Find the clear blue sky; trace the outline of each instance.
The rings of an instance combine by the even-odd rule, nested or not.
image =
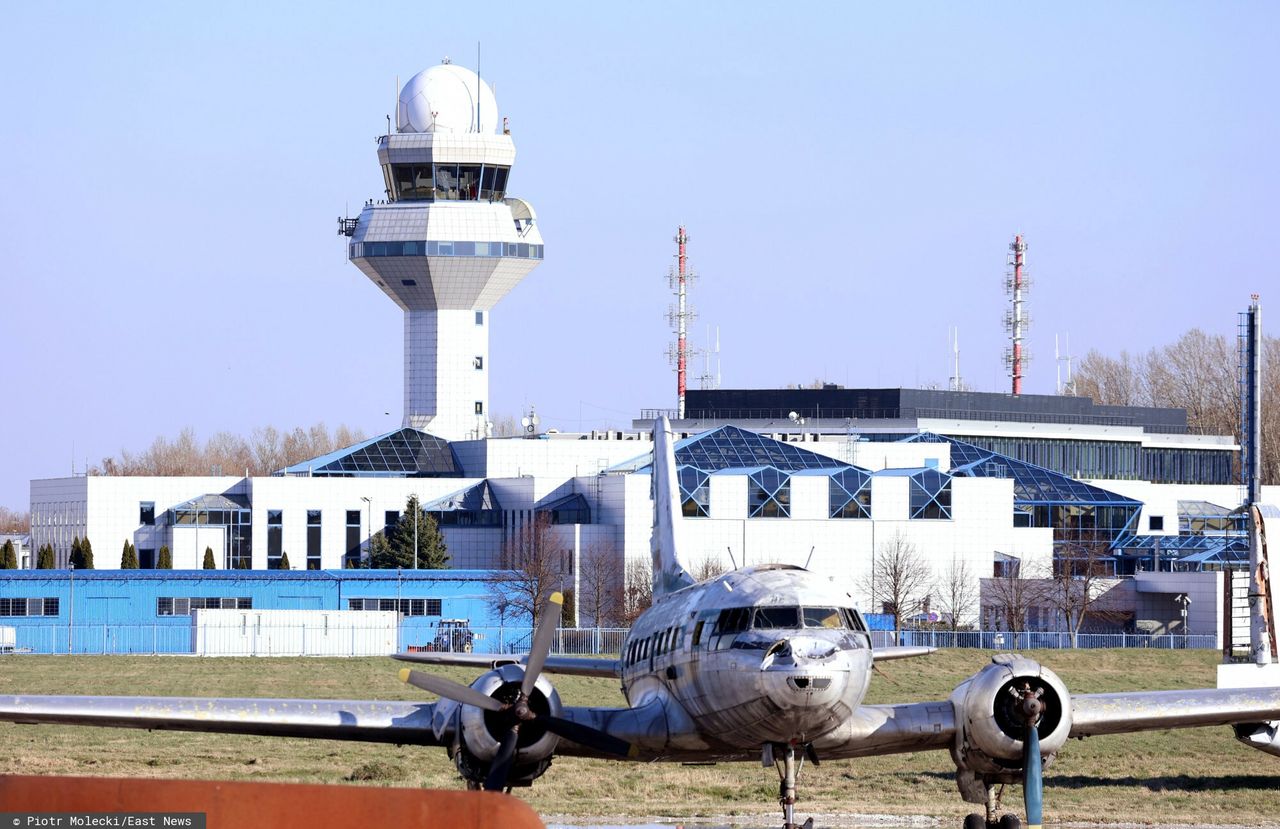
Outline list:
[[[216,431],[342,422],[374,435],[400,423],[402,314],[346,260],[334,217],[381,192],[374,145],[400,81],[446,57],[474,68],[476,44],[519,149],[510,189],[536,206],[547,245],[546,261],[493,312],[491,410],[501,416],[535,403],[547,427],[625,426],[641,407],[673,406],[675,378],[665,359],[667,282],[676,225],[687,223],[697,272],[695,343],[719,325],[725,387],[777,386],[819,378],[865,387],[947,383],[949,325],[959,325],[964,377],[979,390],[1005,389],[1002,274],[1011,234],[1026,233],[1032,274],[1029,392],[1054,389],[1053,334],[1069,332],[1073,352],[1147,350],[1194,326],[1229,334],[1250,293],[1277,284],[1280,6],[1269,3],[992,4],[508,3],[305,4],[222,3],[14,3],[5,7],[0,69],[6,81],[0,125],[0,215],[8,242],[0,270],[4,405],[0,433],[0,505],[26,509],[29,478],[58,476],[191,425],[203,439]]]

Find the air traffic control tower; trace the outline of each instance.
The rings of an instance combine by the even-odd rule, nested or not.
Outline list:
[[[508,129],[498,130],[498,109],[492,90],[472,71],[446,62],[411,77],[398,96],[396,133],[378,137],[378,156],[385,184],[385,199],[368,202],[357,219],[340,219],[339,232],[349,237],[348,258],[404,311],[404,424],[449,440],[485,437],[491,428],[488,393],[490,309],[543,259],[544,248],[532,206],[505,193],[516,150]]]

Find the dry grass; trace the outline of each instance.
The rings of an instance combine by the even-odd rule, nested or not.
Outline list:
[[[458,780],[443,751],[336,742],[47,726],[0,725],[0,773],[79,774],[457,787]],[[1274,825],[1280,800],[1280,761],[1236,743],[1226,728],[1096,738],[1069,744],[1046,775],[1046,810],[1048,819],[1110,822]],[[174,657],[22,657],[0,658],[0,693],[124,694],[416,699],[422,694],[396,680],[396,665],[385,659],[201,659]],[[587,815],[774,815],[776,773],[751,764],[711,766],[639,765],[562,758],[533,788],[519,793],[543,813]],[[944,752],[827,763],[805,770],[801,780],[802,812],[958,816],[970,811],[955,791],[951,761]],[[1054,668],[1074,692],[1213,686],[1216,655],[1206,652],[1129,651],[1043,652],[1032,654]],[[890,663],[872,684],[871,702],[937,699],[984,663],[989,653],[951,650],[908,662]],[[566,704],[621,705],[616,681],[564,677],[555,682]],[[469,681],[474,672],[443,670],[454,679]]]

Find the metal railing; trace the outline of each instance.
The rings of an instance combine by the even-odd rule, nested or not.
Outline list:
[[[13,646],[0,649],[2,653],[61,654],[176,654],[218,656],[364,656],[390,654],[402,651],[460,651],[520,656],[528,651],[533,629],[525,626],[479,627],[441,632],[437,628],[403,624],[396,626],[324,626],[319,624],[231,625],[226,626],[167,624],[54,624],[15,624]],[[875,647],[912,646],[998,650],[1098,648],[1215,649],[1220,645],[1215,634],[1077,634],[1074,642],[1070,632],[905,630],[873,630],[872,639]],[[623,628],[558,628],[552,646],[553,653],[574,656],[616,655],[622,651],[629,630]]]
[[[1025,631],[1015,633],[1007,631],[969,631],[915,630],[905,629],[896,634],[892,630],[873,631],[873,644],[880,648],[894,645],[999,650],[1044,649],[1117,649],[1140,648],[1175,649],[1217,649],[1219,645],[1216,634],[1173,634],[1081,633],[1074,636],[1069,632]]]

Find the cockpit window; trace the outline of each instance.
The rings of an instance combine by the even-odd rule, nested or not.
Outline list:
[[[750,608],[739,607],[726,609],[721,611],[716,623],[715,634],[719,635],[737,633],[747,629],[751,620]]]
[[[860,613],[856,609],[846,608],[842,610],[851,628],[860,632],[867,633],[869,632],[868,628]]]
[[[757,629],[792,629],[800,627],[799,620],[799,607],[763,607],[756,609],[752,626]]]
[[[842,613],[836,608],[829,607],[823,608],[813,608],[807,607],[803,609],[803,627],[812,628],[827,628],[842,629],[846,627],[846,623]]]

